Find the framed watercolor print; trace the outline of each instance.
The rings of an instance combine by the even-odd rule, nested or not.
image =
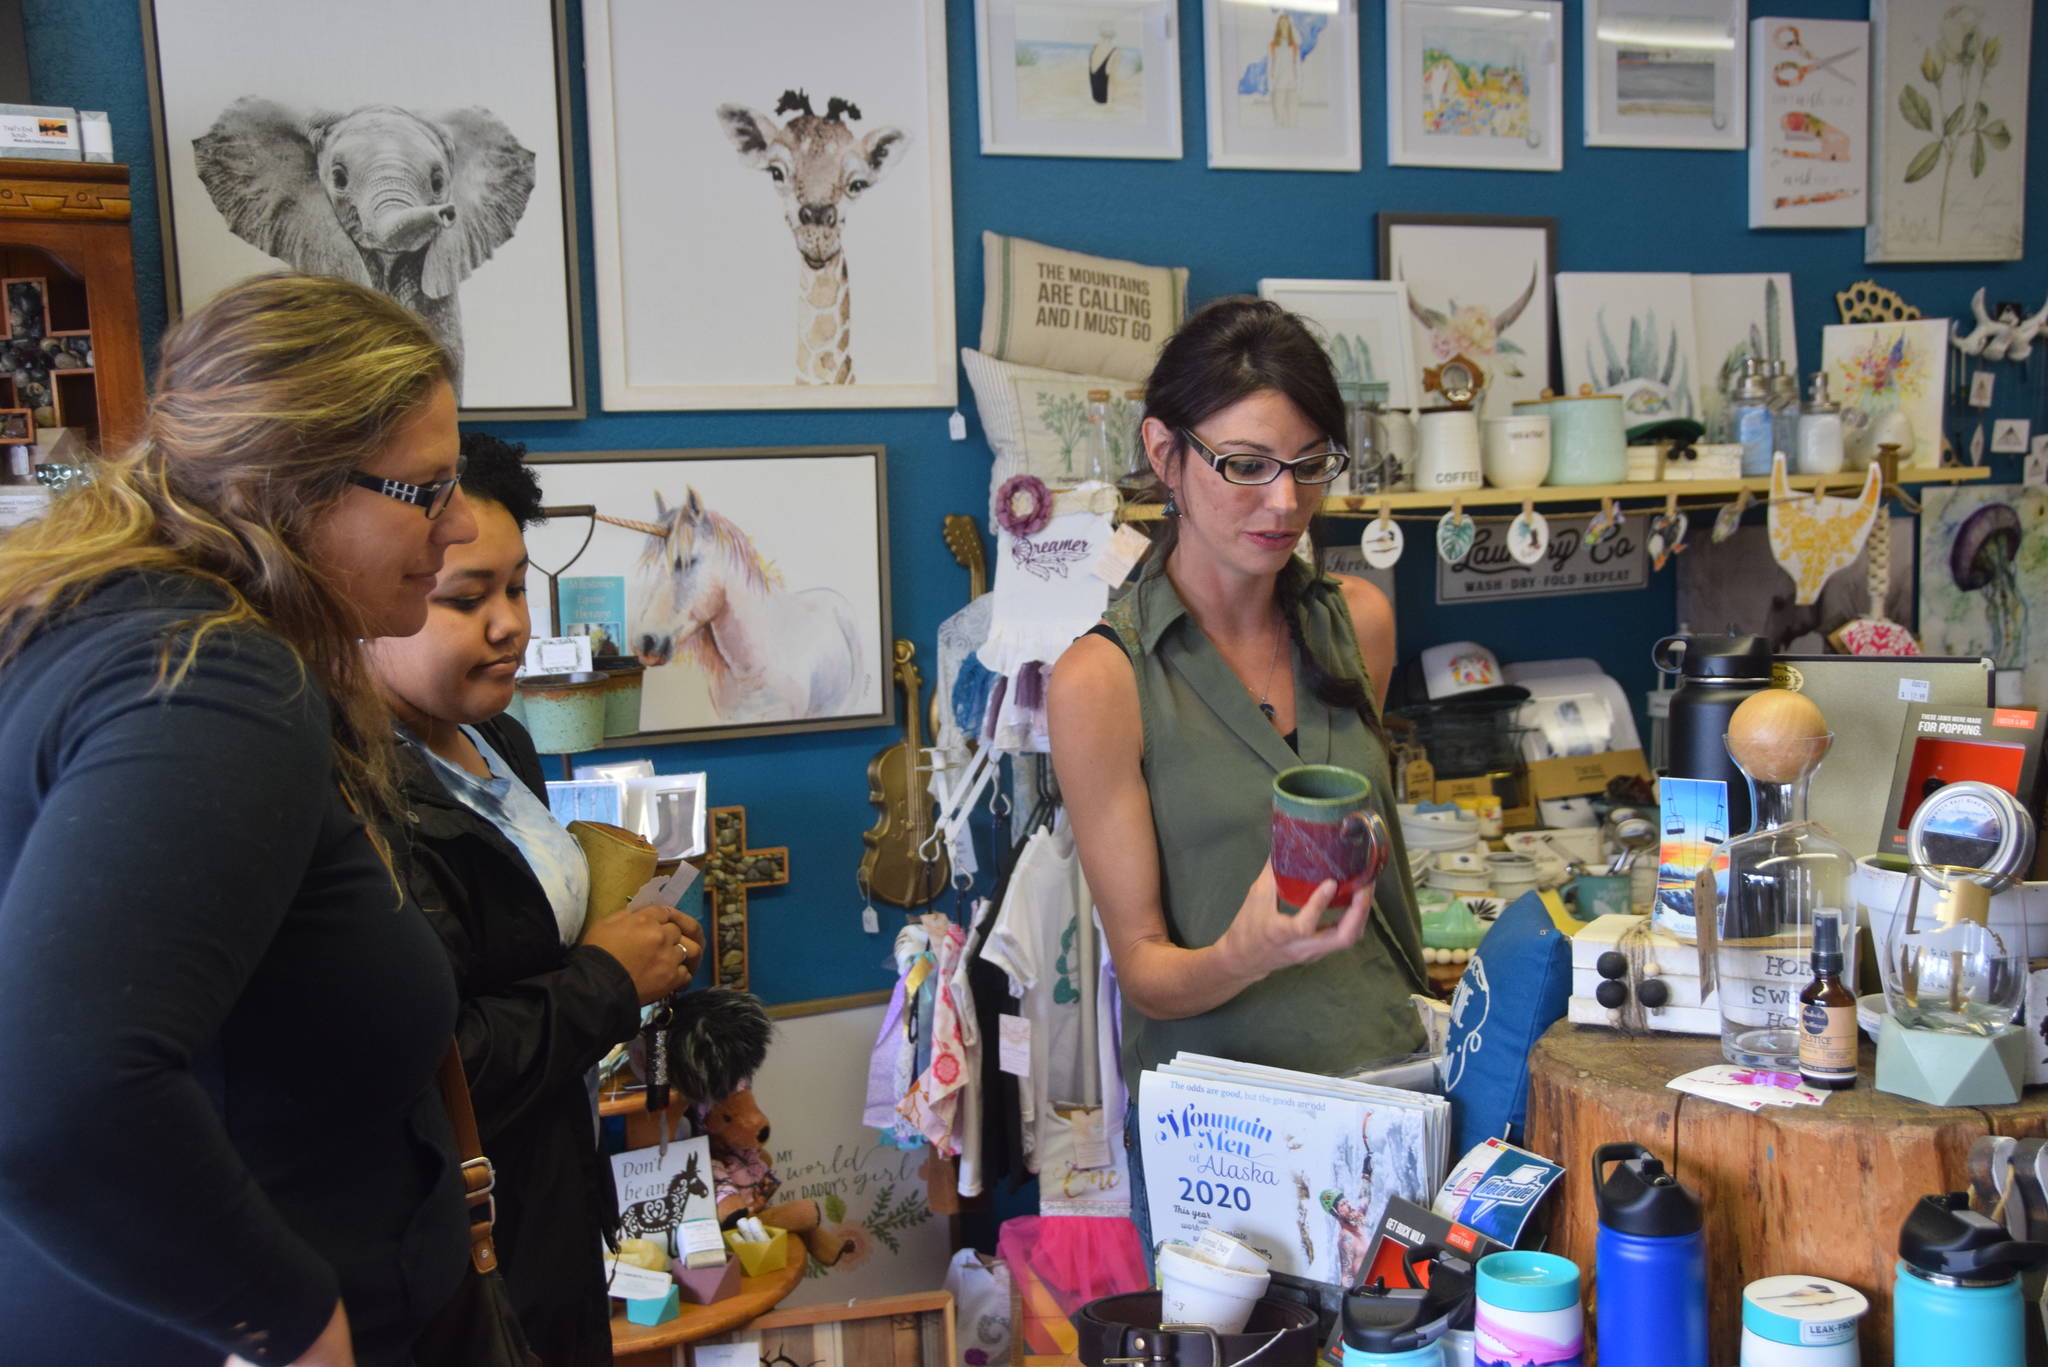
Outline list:
[[[581,418],[584,408],[564,5],[568,0],[451,0],[422,9],[398,0],[367,0],[348,6],[280,6],[259,0],[144,0],[142,10],[168,291],[173,315],[196,307],[236,280],[281,269],[345,276],[398,298],[424,319],[458,359],[458,400],[465,420]]]
[[[976,0],[976,34],[981,146],[982,154],[1177,160],[1182,154],[1177,15],[1170,0]]]
[[[1750,25],[1750,65],[1749,228],[1864,227],[1869,216],[1871,26],[1864,21],[1757,18]]]
[[[1682,273],[1566,273],[1556,276],[1555,287],[1566,393],[1578,393],[1586,385],[1595,393],[1620,395],[1627,427],[1677,418],[1698,419],[1700,407],[1699,372],[1693,305],[1693,277]]]
[[[1258,297],[1273,301],[1305,320],[1330,356],[1340,384],[1381,383],[1388,385],[1387,404],[1407,410],[1421,403],[1415,379],[1415,357],[1409,333],[1408,287],[1399,281],[1263,279],[1258,282]]]
[[[1733,441],[1732,423],[1725,395],[1749,357],[1780,360],[1799,381],[1802,394],[1807,390],[1806,378],[1799,368],[1791,275],[1783,274],[1697,274],[1690,276],[1700,410],[1696,415],[1706,428],[1707,442]]]
[[[1583,18],[1585,144],[1592,146],[1625,146],[1659,148],[1737,149],[1745,147],[1747,105],[1746,0],[1585,0]]]
[[[1378,216],[1380,274],[1406,284],[1410,337],[1417,375],[1462,355],[1485,371],[1484,412],[1494,416],[1512,416],[1512,402],[1536,398],[1554,385],[1552,287],[1556,258],[1556,219],[1382,212]]]
[[[1913,449],[1901,462],[1909,467],[1936,468],[1942,463],[1944,435],[1944,403],[1951,325],[1944,319],[1829,325],[1822,327],[1822,369],[1827,373],[1831,398],[1842,407],[1845,445],[1853,463],[1875,456],[1880,424],[1894,414],[1903,414],[1912,436]]]
[[[1485,5],[1444,4],[1437,0],[1386,0],[1389,159],[1397,165],[1552,171],[1562,170],[1562,6],[1555,0],[1491,0]]]
[[[756,0],[743,11],[645,0],[583,0],[602,402],[607,410],[951,407],[957,398],[944,15],[941,0],[909,0],[877,8],[824,0]]]
[[[1866,262],[2019,260],[2023,246],[2032,3],[2027,0],[1980,0],[1965,6],[1941,0],[1871,0],[1874,43],[1870,220],[1866,232]]]
[[[564,621],[599,622],[644,664],[640,734],[620,743],[638,744],[886,725],[894,720],[884,450],[877,446],[529,454],[551,519],[528,529],[528,592],[536,622],[548,621],[555,605],[548,575],[559,577],[565,602]]]
[[[1208,165],[1215,168],[1355,171],[1361,168],[1360,73],[1356,0],[1334,0],[1334,5],[1313,11],[1231,0],[1204,0]]]

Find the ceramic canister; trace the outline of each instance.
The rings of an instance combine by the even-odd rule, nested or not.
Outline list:
[[[1425,410],[1420,414],[1417,433],[1414,484],[1419,492],[1448,492],[1482,487],[1483,471],[1479,423],[1476,413],[1470,407],[1448,407]]]
[[[1548,414],[1551,424],[1551,455],[1548,484],[1564,486],[1598,485],[1624,482],[1627,472],[1627,437],[1621,397],[1593,393],[1590,386],[1582,386],[1578,396],[1547,396],[1544,400],[1519,402],[1515,406],[1517,414]]]
[[[1383,818],[1370,806],[1371,782],[1363,775],[1340,766],[1310,765],[1287,769],[1273,779],[1272,862],[1278,898],[1283,911],[1299,911],[1325,879],[1336,879],[1339,886],[1329,905],[1334,912],[1346,907],[1359,888],[1377,878],[1392,846]]]
[[[598,748],[605,737],[605,674],[592,671],[527,676],[518,680],[517,689],[523,701],[526,726],[539,753],[578,753]]]
[[[1486,483],[1493,487],[1507,489],[1529,489],[1541,486],[1548,477],[1551,459],[1551,420],[1543,414],[1518,412],[1514,416],[1485,418],[1482,423],[1482,464]]]
[[[597,661],[597,668],[607,676],[604,691],[604,734],[606,738],[617,738],[635,735],[639,732],[642,686],[645,667],[630,657],[604,657]]]
[[[1817,1276],[1781,1275],[1752,1282],[1744,1289],[1740,1367],[1855,1367],[1859,1362],[1857,1321],[1868,1310],[1868,1301],[1859,1291],[1841,1283]]]
[[[1584,1360],[1583,1319],[1579,1295],[1580,1273],[1575,1263],[1558,1255],[1520,1250],[1490,1254],[1478,1263],[1474,1367],[1582,1367]]]

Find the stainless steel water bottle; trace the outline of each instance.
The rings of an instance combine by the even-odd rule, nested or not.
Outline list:
[[[1594,1153],[1594,1189],[1599,1225],[1596,1238],[1597,1336],[1600,1367],[1708,1367],[1706,1252],[1702,1212],[1698,1198],[1665,1170],[1661,1161],[1639,1143],[1625,1142],[1603,1145]]]
[[[1748,833],[1753,820],[1748,781],[1730,757],[1724,743],[1728,722],[1737,707],[1755,693],[1771,686],[1772,652],[1768,639],[1756,636],[1692,635],[1666,637],[1653,646],[1652,662],[1660,672],[1677,675],[1680,684],[1671,697],[1667,725],[1666,772],[1675,777],[1723,782],[1727,791],[1728,826],[1725,838]]]

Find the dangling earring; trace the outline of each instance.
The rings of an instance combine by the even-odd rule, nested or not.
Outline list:
[[[1177,503],[1175,492],[1170,489],[1162,511],[1164,518],[1175,519],[1180,516],[1180,510]]]

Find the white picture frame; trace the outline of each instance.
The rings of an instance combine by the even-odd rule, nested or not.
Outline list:
[[[1172,0],[975,0],[980,142],[983,155],[1178,160],[1183,152],[1177,9]]]
[[[1513,416],[1513,403],[1536,399],[1555,386],[1553,280],[1558,259],[1555,218],[1382,212],[1377,215],[1380,275],[1404,283],[1408,296],[1411,348],[1419,389],[1423,372],[1462,355],[1486,373],[1481,410],[1485,416]]]
[[[1306,320],[1329,355],[1340,382],[1386,382],[1389,407],[1411,410],[1421,403],[1409,326],[1408,286],[1399,281],[1276,279],[1260,279],[1258,294]]]
[[[1763,17],[1750,22],[1750,65],[1749,228],[1865,227],[1869,217],[1871,24],[1856,20],[1818,20]]]
[[[1980,0],[1965,8],[1940,0],[1871,0],[1874,39],[1871,107],[1870,214],[1865,243],[1866,263],[2020,260],[2024,245],[2032,0]],[[1952,23],[1951,11],[1961,7],[1980,17],[1967,66],[1961,56],[1963,30]],[[1950,152],[1946,123],[1966,102],[1973,112],[1962,120]],[[1976,57],[1997,41],[1997,58],[1988,66]],[[1981,147],[1984,175],[1972,174],[1972,160]],[[1984,109],[1982,130],[1974,110],[1980,103]],[[1933,162],[1920,165],[1932,149]]]
[[[1486,5],[1454,5],[1435,0],[1386,0],[1386,44],[1389,158],[1394,165],[1559,172],[1563,166],[1563,14],[1558,0],[1489,0]],[[1485,91],[1475,97],[1457,85],[1445,62],[1430,63],[1430,51],[1444,52],[1448,42],[1451,68],[1482,64]]]
[[[1747,0],[1585,0],[1582,27],[1584,138],[1585,145],[1673,149],[1740,150],[1747,144]]]
[[[1362,167],[1358,19],[1355,0],[1332,0],[1332,8],[1308,11],[1229,0],[1203,0],[1208,166],[1221,169],[1357,171]]]
[[[143,0],[141,11],[168,304],[174,319],[248,276],[288,269],[353,278],[412,307],[456,357],[459,415],[468,422],[583,418],[585,403],[565,5],[569,0],[451,0],[422,9],[402,0],[367,0],[351,6],[278,6],[263,0]],[[331,168],[404,148],[413,174],[335,185]]]
[[[945,23],[942,0],[908,0],[878,8],[831,0],[753,0],[742,23],[719,7],[640,0],[582,0],[602,404],[607,411],[952,407],[957,400]],[[812,171],[832,203],[832,216],[804,215],[797,198]],[[844,171],[850,157],[873,179]],[[818,154],[829,141],[840,159]]]

